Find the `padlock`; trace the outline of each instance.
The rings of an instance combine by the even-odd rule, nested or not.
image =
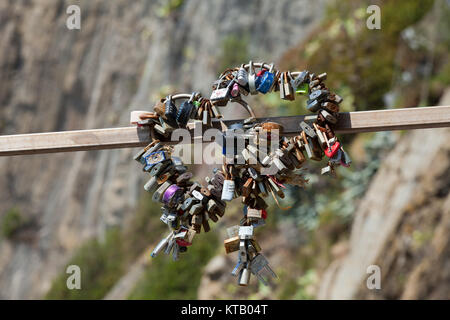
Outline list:
[[[252,238],[253,238],[253,226],[241,226],[240,225],[238,235],[239,233],[239,238],[242,240],[248,240]]]
[[[150,171],[149,172],[151,176],[159,177],[165,170],[170,168],[168,168],[170,165],[170,161],[162,161],[164,162],[160,162],[152,166]]]
[[[181,201],[184,194],[183,189],[182,189],[175,184],[171,184],[165,191],[162,198],[162,202],[168,207],[172,207],[176,205]]]
[[[152,252],[151,255],[152,258],[156,257],[159,252],[163,249],[165,248],[169,241],[173,238],[174,234],[172,231],[168,236],[160,241]],[[238,237],[237,237],[238,239],[240,238]]]
[[[188,101],[184,101],[180,106],[179,110],[177,114],[176,119],[177,122],[179,127],[184,128],[191,117],[192,114],[195,109],[194,103],[194,99],[197,94],[197,92],[193,92],[189,100]]]
[[[238,282],[239,286],[246,286],[249,284],[250,278],[250,272],[248,268],[247,267],[243,267],[240,271],[238,279]]]
[[[284,149],[282,150],[278,149],[277,151],[279,154],[279,158],[286,167],[290,170],[294,170],[295,168],[295,166],[293,162],[289,152]]]
[[[337,122],[337,118],[334,116],[329,112],[323,109],[320,112],[321,115],[329,122],[333,124],[336,124]]]
[[[327,98],[329,91],[325,90],[316,90],[309,95],[309,99],[312,100],[316,100],[320,102],[321,101]]]
[[[321,108],[322,107],[330,111],[330,112],[337,113],[339,112],[339,106],[337,104],[330,102],[324,102],[321,104]]]
[[[295,100],[295,94],[293,88],[291,87],[290,80],[290,72],[285,72],[284,75],[284,79],[283,83],[284,87],[284,95],[285,95],[284,99],[287,100]]]
[[[302,71],[296,78],[291,80],[291,85],[294,90],[297,90],[300,85],[304,84],[306,81],[309,74],[309,72],[307,71]]]
[[[284,78],[284,72],[280,74],[279,81],[280,95],[280,99],[285,100],[286,98],[284,82],[285,81]]]
[[[300,124],[300,127],[303,131],[307,135],[312,138],[316,138],[317,136],[315,130],[308,124],[304,121],[303,120]]]
[[[146,157],[162,148],[163,145],[159,142],[155,143],[154,145],[153,141],[150,145],[153,145],[145,151],[139,158],[139,162],[145,165],[146,163]],[[157,141],[159,141],[158,139]]]
[[[312,147],[309,143],[307,139],[307,137],[304,131],[303,132],[302,130],[301,135],[303,142],[303,144],[302,144],[307,154],[308,158],[312,159],[313,158]]]
[[[228,254],[239,250],[240,240],[239,236],[238,235],[224,240],[224,245],[226,253]]]
[[[134,156],[133,159],[143,164],[146,162],[142,163],[141,161],[142,157],[148,150],[152,148],[157,144],[159,143],[158,140],[155,140],[144,148],[139,150]]]
[[[225,172],[226,176],[226,178],[223,183],[222,193],[221,198],[221,200],[226,201],[230,201],[233,199],[235,191],[235,182],[233,178],[231,176],[230,172]],[[224,168],[225,171],[227,169],[225,165]]]
[[[337,104],[340,104],[343,100],[343,98],[336,94],[331,94],[328,96],[328,100],[329,100]]]
[[[243,87],[245,87],[248,83],[248,74],[244,67],[242,65],[237,72],[236,80],[239,85]]]
[[[181,210],[186,211],[190,210],[190,209],[194,203],[194,199],[190,197],[190,198],[185,199],[183,203],[182,202]]]
[[[161,185],[159,187],[154,193],[152,197],[152,200],[155,202],[159,202],[161,201],[165,191],[168,189],[171,184],[168,180]]]
[[[154,127],[153,127],[156,132],[161,135],[165,137],[168,137],[170,133],[171,132],[166,132],[166,131],[161,125],[157,124],[155,124]]]
[[[260,77],[259,86],[258,84],[257,90],[262,93],[265,94],[269,92],[273,87],[275,74],[273,72],[274,65],[272,64],[271,63],[270,69],[261,76]]]
[[[235,98],[239,96],[240,92],[238,83],[236,82],[234,82],[231,87],[230,93],[231,97]]]
[[[319,127],[316,123],[313,123],[313,126],[317,135],[318,139],[319,142],[322,148],[325,149],[327,148],[328,144],[325,133],[322,131],[326,131],[325,130],[323,127],[321,131]]]
[[[271,269],[267,260],[262,254],[258,253],[250,262],[250,267],[251,273],[255,275],[264,285],[268,285],[267,280],[269,280],[263,276],[270,276],[274,278],[277,278],[277,276],[273,270]]]
[[[228,86],[229,82],[226,87],[222,87],[222,88],[219,87],[222,82],[222,79],[219,79],[220,82],[218,87],[214,90],[213,91],[210,98],[210,101],[214,104],[218,106],[224,106],[227,104],[230,94],[229,96],[230,90],[230,86]]]
[[[325,134],[326,144],[327,142],[327,147],[324,151],[325,155],[329,158],[332,158],[338,151],[340,147],[340,145],[339,141],[335,140],[332,144],[327,138]]]
[[[332,173],[332,167],[328,165],[328,166],[325,167],[321,169],[321,175],[327,174],[328,173]]]
[[[253,61],[250,61],[249,63],[248,80],[249,90],[251,95],[255,95],[259,92],[256,89],[256,84],[257,76],[254,71]]]
[[[337,149],[337,152],[329,159],[329,163],[333,165],[339,165],[341,164],[342,152],[340,149]]]
[[[177,184],[181,186],[187,183],[193,176],[194,175],[190,172],[185,172],[183,173],[177,177],[176,182]]]
[[[179,127],[176,121],[177,115],[177,109],[173,101],[172,100],[172,96],[170,95],[166,98],[165,107],[165,112],[164,114],[165,118],[163,121],[167,122],[171,127],[175,128]]]
[[[247,217],[250,218],[255,218],[257,219],[262,218],[262,210],[252,208],[248,208],[247,213]]]
[[[154,112],[160,116],[163,117],[165,117],[165,102],[164,104],[165,99],[164,98],[157,102],[157,103],[153,108]]]
[[[307,103],[307,107],[306,105],[307,110],[311,112],[315,112],[319,110],[321,106],[320,102],[317,100],[308,100]]]
[[[189,210],[189,214],[193,216],[200,216],[200,214],[204,208],[202,204],[201,203],[197,203],[197,204],[192,205],[191,209]],[[201,222],[201,220],[200,220],[195,224],[200,224]]]
[[[210,127],[211,125],[211,118],[209,113],[208,106],[203,110],[202,120],[202,124],[205,126]]]
[[[311,159],[317,161],[321,161],[323,157],[323,151],[317,139],[312,139],[314,138],[307,137],[307,140],[310,146],[311,146],[313,157],[312,155]]]
[[[251,191],[251,188],[254,181],[252,178],[248,178],[244,184],[243,183],[242,190],[242,194],[244,197],[248,197]]]
[[[151,192],[150,193],[154,191],[158,184],[157,183],[157,179],[156,177],[152,177],[144,186],[144,188],[147,192]]]
[[[349,156],[344,150],[341,145],[342,156],[341,157],[341,165],[345,167],[350,167],[351,162],[352,162],[350,157]]]

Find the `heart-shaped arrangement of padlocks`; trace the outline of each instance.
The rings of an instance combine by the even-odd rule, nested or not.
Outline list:
[[[154,107],[154,112],[140,113],[134,124],[150,127],[152,142],[136,154],[134,159],[142,164],[151,177],[144,187],[146,191],[153,193],[153,201],[163,204],[161,221],[169,226],[170,232],[153,250],[152,257],[163,251],[175,260],[193,244],[193,239],[202,229],[206,232],[210,231],[209,220],[216,222],[225,214],[226,202],[242,196],[243,214],[240,224],[227,229],[228,237],[224,242],[226,253],[239,252],[238,261],[231,275],[238,276],[238,285],[247,286],[252,273],[265,285],[270,277],[276,277],[254,237],[254,228],[264,225],[267,217],[265,197],[272,196],[281,208],[278,198],[283,199],[285,185],[305,186],[306,181],[299,170],[307,158],[319,161],[326,155],[329,164],[320,172],[333,174],[336,166],[341,165],[349,167],[351,160],[334,134],[332,127],[338,120],[339,105],[343,98],[330,92],[323,82],[326,78],[326,73],[316,75],[307,71],[297,72],[281,72],[266,63],[250,63],[224,71],[213,85],[213,90],[209,100],[197,92],[170,96],[160,100]],[[212,126],[212,118],[221,121],[224,144],[222,169],[214,168],[212,177],[205,177],[206,185],[191,181],[192,174],[178,157],[171,157],[172,147],[163,144],[159,139],[166,138],[177,128],[185,128],[190,120],[201,121],[204,126]],[[250,106],[243,100],[243,96],[268,93],[279,90],[281,99],[294,100],[296,94],[308,95],[307,109],[318,114],[312,121],[302,121],[299,125],[299,135],[292,137],[283,136],[283,127],[280,123],[258,121]],[[250,117],[241,123],[235,123],[227,127],[221,120],[222,116],[217,108],[226,106],[230,102],[238,102],[250,113]],[[226,148],[225,140],[243,138],[243,148]],[[183,101],[178,108],[175,103],[179,100]],[[271,151],[267,152],[268,145]]]

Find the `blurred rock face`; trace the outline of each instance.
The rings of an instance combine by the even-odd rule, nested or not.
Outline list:
[[[248,54],[255,60],[276,61],[284,51],[301,41],[319,20],[325,1],[290,0],[249,2],[233,0],[205,1],[192,0],[165,16],[160,14],[164,2],[146,1],[81,1],[81,30],[67,30],[66,25],[66,8],[74,2],[53,0],[43,1],[22,1],[0,2],[0,134],[8,134],[122,126],[127,125],[130,110],[149,109],[153,98],[164,85],[171,85],[180,91],[201,90],[206,95],[221,63],[223,40],[231,34],[240,39],[245,35],[248,43]],[[141,189],[143,176],[131,159],[134,149],[0,158],[0,215],[15,205],[31,222],[10,240],[0,242],[0,298],[39,298],[49,289],[52,279],[65,263],[73,250],[89,237],[102,235],[108,226],[121,224],[126,216],[132,214]]]
[[[450,138],[450,128],[408,131],[385,160],[380,168],[356,213],[349,245],[349,254],[333,263],[323,277],[318,298],[326,299],[447,299],[450,295],[450,235],[450,146],[448,142]],[[381,276],[381,290],[369,290],[366,285],[366,281],[374,272],[366,272],[370,265],[380,266]],[[448,89],[439,105],[450,105],[450,89]]]

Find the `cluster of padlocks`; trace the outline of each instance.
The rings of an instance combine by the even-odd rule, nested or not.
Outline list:
[[[266,285],[269,276],[276,277],[254,237],[254,228],[264,225],[268,206],[264,198],[271,195],[281,208],[278,198],[283,199],[285,185],[305,186],[306,181],[299,170],[307,158],[319,161],[326,155],[328,163],[321,173],[333,173],[337,165],[349,166],[351,161],[334,134],[332,127],[338,120],[339,105],[343,98],[330,92],[323,82],[327,74],[316,75],[307,71],[297,72],[280,72],[271,64],[251,63],[226,70],[213,85],[212,96],[208,99],[197,92],[166,97],[155,105],[154,112],[141,115],[137,125],[150,127],[153,141],[135,155],[135,159],[143,164],[143,170],[149,173],[152,178],[144,185],[145,190],[153,194],[153,201],[163,204],[161,221],[169,226],[170,232],[156,247],[151,254],[153,258],[162,251],[167,254],[172,254],[174,260],[191,245],[196,234],[200,233],[202,228],[206,232],[210,231],[209,221],[217,222],[225,213],[226,202],[242,196],[243,217],[238,225],[227,229],[229,238],[224,241],[226,253],[239,252],[238,261],[231,275],[238,276],[238,285],[248,285],[252,273]],[[228,102],[238,102],[248,110],[251,117],[240,123],[235,123],[227,127],[223,125],[223,168],[214,168],[212,177],[205,177],[206,185],[191,181],[193,175],[179,158],[171,156],[172,148],[159,141],[163,137],[167,138],[174,129],[185,127],[190,120],[199,120],[206,126],[212,126],[212,119],[222,119],[218,107],[226,106]],[[308,95],[307,109],[319,114],[310,121],[302,121],[299,125],[299,135],[292,137],[284,137],[282,123],[258,121],[252,110],[242,98],[249,94],[267,93],[272,91],[280,92],[280,99],[294,100],[296,94]],[[233,142],[230,149],[228,142],[242,139],[239,149]],[[183,100],[179,107],[174,103],[178,100]]]

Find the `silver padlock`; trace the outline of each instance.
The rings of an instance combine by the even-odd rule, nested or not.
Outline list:
[[[239,235],[240,239],[245,239],[247,240],[252,238],[253,236],[253,226],[240,226],[239,229]]]
[[[332,170],[331,166],[327,166],[321,169],[321,175],[328,174],[326,173],[331,173],[332,171]]]
[[[156,257],[159,252],[167,245],[169,241],[173,238],[174,234],[172,231],[167,237],[161,240],[152,252],[151,255],[151,257]]]
[[[148,192],[152,192],[155,191],[156,187],[158,186],[157,182],[157,178],[158,177],[154,176],[144,185],[144,189]]]
[[[264,278],[264,276],[272,276],[273,278],[277,278],[277,276],[273,270],[271,269],[267,260],[262,254],[258,254],[251,260],[250,264],[250,268],[252,273],[265,285],[267,285],[267,279]]]
[[[224,180],[223,188],[222,193],[221,200],[224,201],[230,201],[233,199],[235,190],[235,184],[234,180]]]
[[[256,89],[256,81],[257,77],[254,71],[254,68],[253,61],[250,61],[249,64],[248,81],[250,93],[251,95],[255,95],[259,93],[258,92]]]
[[[341,158],[341,164],[346,167],[349,167],[352,162],[351,158],[350,157],[341,146],[342,155]]]
[[[246,286],[249,284],[250,278],[250,274],[251,274],[247,266],[245,266],[240,270],[239,275],[238,282],[239,286]]]
[[[227,228],[226,233],[227,231],[228,238],[232,238],[239,235],[239,227],[240,229],[239,225],[237,225]]]
[[[248,74],[244,67],[242,65],[238,70],[236,78],[238,84],[242,86],[246,86],[248,82]]]

